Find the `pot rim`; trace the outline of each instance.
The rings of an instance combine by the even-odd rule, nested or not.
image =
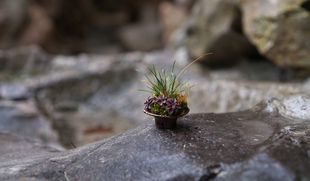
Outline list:
[[[183,116],[189,113],[190,109],[188,107],[185,109],[185,113],[182,114],[177,116],[171,116],[173,117],[169,116],[161,115],[152,113],[150,112],[145,108],[143,110],[144,113],[151,116],[164,118],[171,119],[175,119]]]

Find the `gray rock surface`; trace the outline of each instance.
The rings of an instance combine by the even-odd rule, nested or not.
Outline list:
[[[28,90],[24,85],[11,83],[4,83],[0,85],[0,94],[2,99],[13,100],[23,100],[28,98],[31,97],[29,92],[28,91]]]
[[[135,69],[139,67],[143,54],[139,53],[132,53],[115,56],[95,56],[81,55],[76,57],[70,56],[57,56],[51,62],[51,71],[41,76],[25,80],[26,84],[32,89],[37,90],[35,94],[41,109],[53,122],[54,127],[59,133],[63,144],[70,148],[72,147],[71,142],[78,146],[105,138],[132,128],[142,123],[143,121],[143,113],[137,113],[137,107],[141,107],[141,102],[144,101],[143,94],[137,95],[137,92],[133,93],[131,90],[135,84],[139,83],[138,74]],[[134,119],[140,115],[142,119]],[[126,96],[126,101],[121,97]],[[119,121],[122,120],[122,125]]]
[[[36,141],[39,144],[46,145],[52,148],[59,150],[65,150],[58,142],[58,134],[52,129],[51,124],[39,111],[37,108],[36,102],[34,100],[20,101],[16,102],[16,101],[3,100],[5,101],[0,101],[0,132],[4,133],[8,133],[20,136],[28,140]],[[10,140],[4,140],[8,142]]]
[[[276,99],[272,98],[249,110],[240,112],[219,114],[208,113],[190,114],[178,120],[177,128],[173,130],[161,130],[156,128],[153,121],[145,124],[121,134],[89,145],[66,151],[53,151],[17,136],[6,133],[1,133],[0,146],[0,180],[7,180],[309,180],[310,158],[310,127],[309,116],[296,117],[292,119],[282,116],[278,110],[284,109],[298,115],[303,108],[291,110],[287,107],[276,106],[272,102]],[[277,100],[283,105],[289,100],[296,100],[289,103],[299,105],[295,96]],[[309,97],[301,97],[305,100],[305,105],[309,106]]]
[[[87,55],[83,54],[76,56],[63,56],[61,55],[53,57],[48,55],[37,46],[29,46],[3,51],[0,52],[1,69],[3,70],[0,74],[0,99],[5,100],[26,101],[30,99],[36,102],[35,107],[42,113],[51,120],[52,127],[57,130],[60,135],[61,142],[68,147],[72,149],[72,142],[79,146],[105,138],[125,131],[142,123],[141,119],[136,120],[135,117],[145,116],[141,113],[136,116],[137,111],[137,107],[141,108],[141,104],[144,100],[143,94],[138,95],[138,92],[131,92],[135,84],[139,82],[138,73],[134,70],[140,66],[141,60],[144,54],[137,52],[108,56]],[[132,99],[124,101],[120,95],[122,93],[126,94]],[[124,114],[118,115],[123,109]],[[127,118],[126,115],[132,115]]]
[[[191,91],[188,102],[192,109],[194,113],[201,112],[229,112],[243,110],[253,106],[260,102],[268,97],[278,97],[282,98],[288,96],[292,94],[309,94],[309,90],[307,86],[299,83],[275,83],[259,81],[239,81],[219,80],[214,81],[204,81],[198,84],[196,89],[195,86]]]
[[[59,134],[61,143],[68,148],[72,148],[72,141],[77,147],[118,134],[146,122],[149,117],[142,112],[143,102],[149,95],[131,90],[145,87],[145,83],[138,82],[145,78],[134,69],[138,69],[147,72],[146,67],[150,67],[154,63],[159,68],[171,66],[173,59],[177,60],[176,74],[186,65],[187,58],[183,57],[179,58],[177,53],[166,51],[159,51],[147,53],[134,52],[109,56],[80,54],[76,56],[49,56],[36,46],[12,50],[2,51],[6,65],[11,61],[18,65],[18,69],[12,69],[8,65],[0,75],[4,79],[0,84],[0,99],[5,100],[24,100],[33,99],[36,103],[37,109],[46,117],[51,120],[52,126]],[[269,96],[285,97],[293,93],[300,94],[309,92],[309,83],[304,84],[300,81],[294,82],[290,74],[284,72],[268,62],[250,62],[244,61],[238,65],[228,69],[208,70],[197,64],[192,65],[185,76],[186,79],[191,77],[190,84],[200,83],[191,89],[188,100],[192,113],[238,111],[250,108]],[[279,81],[287,81],[287,83],[273,83]],[[12,71],[7,74],[7,70]]]

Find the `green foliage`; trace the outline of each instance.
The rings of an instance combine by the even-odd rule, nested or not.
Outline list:
[[[184,82],[177,80],[180,75],[180,74],[177,76],[173,73],[175,65],[175,60],[169,73],[166,69],[162,69],[162,71],[157,71],[154,65],[153,64],[153,69],[148,68],[152,76],[152,79],[150,78],[144,73],[138,70],[136,70],[140,72],[148,79],[146,80],[142,80],[143,82],[147,82],[149,90],[143,90],[139,89],[139,91],[143,91],[152,93],[154,95],[152,96],[164,95],[171,98],[177,96],[175,95],[181,94],[188,91],[188,89],[191,87],[188,83],[188,87],[185,87],[185,85],[189,80],[188,78],[188,80]]]
[[[187,103],[183,102],[180,103],[181,109],[177,112],[173,112],[173,114],[169,114],[167,109],[166,108],[166,104],[165,104],[161,106],[160,105],[160,104],[155,102],[155,103],[152,104],[152,107],[150,111],[151,113],[156,114],[167,116],[177,116],[183,113],[187,107]]]
[[[180,75],[191,65],[198,60],[204,56],[208,55],[213,53],[210,53],[203,55],[198,58],[185,67],[178,75],[173,74],[174,70],[176,61],[174,61],[170,71],[169,73],[165,68],[158,72],[153,64],[153,69],[149,68],[147,69],[151,72],[151,77],[149,77],[144,73],[142,71],[136,70],[139,72],[143,74],[146,78],[146,80],[142,80],[143,82],[147,82],[148,83],[147,90],[138,89],[138,91],[143,91],[147,92],[152,93],[153,96],[156,96],[163,95],[169,98],[174,97],[176,98],[183,94],[187,93],[190,88],[194,86],[187,84],[189,80],[189,79],[184,82],[180,81],[179,80]]]
[[[153,103],[151,110],[151,112],[155,114],[164,115],[168,116],[168,114],[169,116],[168,111],[165,107],[166,106],[161,106],[157,103]]]
[[[181,114],[185,111],[187,107],[187,103],[186,99],[188,95],[188,91],[192,86],[188,84],[189,79],[184,82],[179,80],[180,75],[191,65],[198,60],[204,56],[209,54],[206,54],[201,56],[192,62],[188,65],[177,75],[173,74],[174,70],[176,61],[174,61],[171,68],[169,72],[165,68],[158,72],[153,64],[153,69],[149,68],[148,69],[152,75],[150,77],[141,71],[137,70],[139,72],[143,74],[146,78],[146,80],[142,80],[142,82],[146,82],[148,90],[137,89],[139,91],[143,91],[148,92],[152,94],[146,101],[144,104],[146,109],[154,114],[169,116],[176,116]]]

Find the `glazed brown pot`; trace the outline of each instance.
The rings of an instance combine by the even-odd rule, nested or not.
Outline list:
[[[162,115],[154,114],[150,112],[146,109],[143,110],[144,113],[148,115],[153,116],[155,119],[155,124],[157,128],[164,129],[172,129],[176,127],[176,122],[178,118],[183,116],[187,114],[191,110],[188,108],[186,108],[185,112],[182,114],[177,116],[169,117],[171,116],[166,116]]]

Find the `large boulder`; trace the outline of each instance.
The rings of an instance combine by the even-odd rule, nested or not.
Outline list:
[[[275,1],[269,0],[265,1],[241,0],[241,6],[243,14],[243,24],[244,32],[252,43],[258,48],[259,52],[279,66],[293,71],[297,74],[309,73],[310,67],[310,52],[308,48],[310,40],[310,22],[309,1],[305,0],[289,0]]]
[[[308,49],[310,40],[310,15],[309,11],[310,7],[308,0],[300,0],[296,1],[290,0],[277,1],[269,0],[264,1],[254,0],[237,0],[231,1],[219,0],[200,0],[195,3],[192,9],[187,22],[175,32],[173,40],[171,44],[175,47],[186,45],[190,56],[197,57],[208,52],[212,52],[215,54],[206,58],[205,61],[208,65],[233,63],[241,57],[257,55],[257,49],[260,54],[273,62],[280,67],[287,69],[293,72],[297,75],[303,75],[309,72],[309,64],[310,54]]]
[[[309,159],[310,155],[310,129],[309,116],[310,98],[298,95],[282,98],[271,98],[249,110],[240,112],[219,114],[207,113],[191,114],[179,119],[177,126],[174,130],[165,130],[157,129],[152,121],[121,134],[102,141],[67,151],[53,151],[8,133],[1,133],[0,162],[0,180],[111,180],[233,180],[310,180],[310,175],[309,171],[310,167]]]

